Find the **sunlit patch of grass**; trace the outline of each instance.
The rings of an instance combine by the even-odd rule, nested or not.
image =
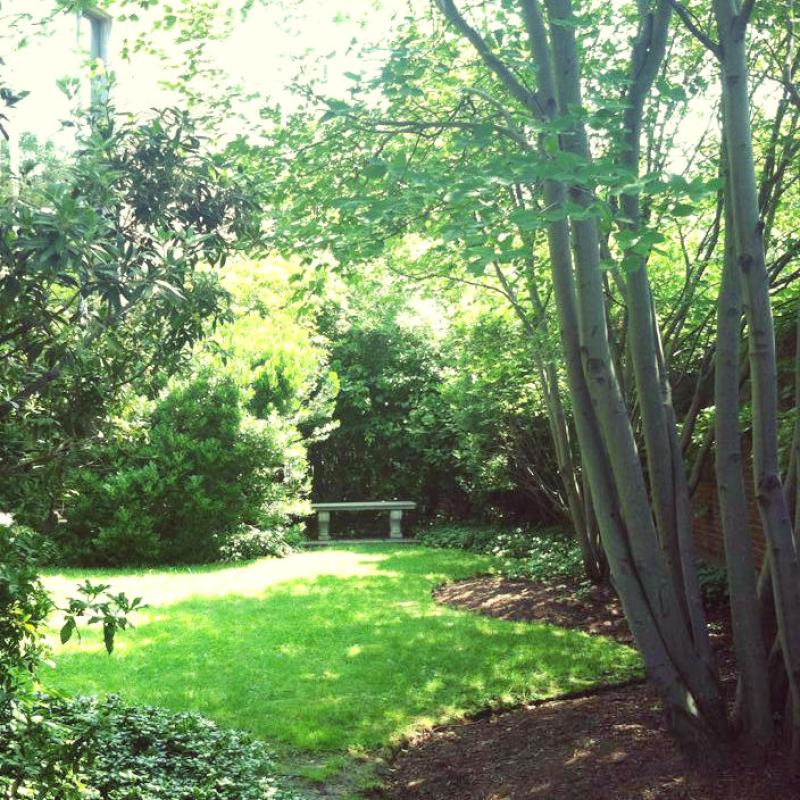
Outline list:
[[[114,655],[107,657],[95,633],[85,634],[82,642],[57,649],[57,669],[46,677],[49,685],[73,694],[117,692],[129,701],[197,711],[225,725],[247,730],[273,743],[308,751],[363,750],[393,743],[418,728],[455,718],[488,706],[540,699],[629,678],[641,668],[635,652],[610,640],[552,627],[490,619],[435,604],[430,596],[433,585],[489,570],[491,558],[462,552],[385,545],[319,551],[218,569],[59,574],[46,581],[62,595],[79,578],[100,579],[131,595],[142,595],[150,607],[138,616],[136,630],[122,635]]]

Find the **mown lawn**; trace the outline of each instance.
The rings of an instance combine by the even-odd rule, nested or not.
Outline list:
[[[635,651],[607,640],[549,626],[504,622],[442,607],[431,601],[431,588],[438,583],[487,571],[493,563],[489,557],[410,546],[367,545],[299,554],[283,560],[264,560],[239,566],[144,572],[67,572],[47,576],[48,587],[62,597],[81,578],[100,579],[131,595],[143,595],[150,608],[138,616],[135,631],[122,634],[112,657],[106,655],[96,634],[84,634],[82,642],[56,648],[57,668],[46,678],[49,685],[72,694],[116,692],[129,701],[200,712],[223,724],[249,731],[273,743],[310,751],[361,750],[389,744],[420,727],[453,719],[486,706],[546,698],[599,684],[624,680],[641,668]]]

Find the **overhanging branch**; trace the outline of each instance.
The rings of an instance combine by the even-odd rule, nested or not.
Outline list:
[[[494,53],[480,33],[469,24],[459,11],[453,0],[436,0],[437,5],[449,23],[464,36],[473,46],[486,65],[499,79],[506,87],[510,94],[537,117],[543,118],[544,114],[534,93],[529,90]]]
[[[669,0],[673,8],[689,31],[708,49],[719,59],[721,56],[721,50],[720,45],[702,31],[690,11],[677,0]]]

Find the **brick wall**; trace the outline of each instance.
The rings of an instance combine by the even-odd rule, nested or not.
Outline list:
[[[724,546],[717,491],[713,470],[707,467],[695,493],[692,502],[694,534],[698,555],[704,559],[716,562],[724,562]],[[753,541],[756,560],[760,562],[764,554],[765,546],[763,532],[756,504],[753,486],[746,474],[745,481],[749,513],[749,526]]]
[[[707,460],[700,484],[697,489],[692,502],[695,538],[698,555],[705,559],[720,562],[724,561],[724,548],[714,472],[713,451]],[[778,378],[781,389],[779,403],[781,411],[786,412],[794,407],[794,372],[796,362],[800,355],[797,351],[796,313],[793,307],[783,318],[776,317],[776,341],[778,360]],[[760,563],[765,551],[765,543],[755,499],[749,455],[751,444],[748,431],[744,431],[742,438],[746,491],[748,499],[749,525],[753,540],[756,558]],[[742,396],[748,397],[749,385]]]

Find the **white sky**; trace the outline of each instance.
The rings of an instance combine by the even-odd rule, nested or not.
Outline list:
[[[359,69],[358,55],[351,50],[352,41],[380,44],[388,39],[394,15],[404,15],[412,0],[267,0],[254,6],[244,23],[238,13],[236,27],[228,40],[207,45],[208,56],[231,77],[231,81],[285,106],[294,102],[287,88],[302,67],[318,76],[324,70],[327,91],[337,96],[345,93],[349,82],[343,73]],[[52,6],[51,0],[4,0],[0,17],[0,55],[6,63],[4,74],[12,88],[31,91],[10,115],[15,132],[32,131],[44,138],[59,138],[60,121],[68,114],[69,104],[56,84],[58,79],[83,72],[75,15],[61,15],[47,36],[33,36],[25,49],[16,49],[18,37],[3,22],[4,17],[23,11],[40,17]],[[114,21],[109,46],[111,66],[118,82],[113,97],[119,110],[140,111],[170,103],[170,95],[158,87],[161,80],[170,75],[155,57],[136,53],[129,62],[121,59],[119,50],[124,39],[151,25],[144,12],[140,23]],[[162,45],[168,49],[175,32],[159,34]],[[225,0],[235,9],[242,4],[237,0]]]
[[[245,21],[236,13],[237,24],[229,40],[207,44],[207,54],[232,80],[267,99],[289,108],[297,102],[287,89],[301,68],[314,77],[325,75],[324,89],[330,96],[344,96],[351,83],[344,73],[362,71],[359,49],[370,44],[379,46],[389,41],[394,19],[427,8],[430,0],[258,0]],[[4,17],[24,11],[40,18],[52,7],[53,0],[0,0],[0,55],[6,63],[4,74],[12,87],[32,92],[10,115],[12,132],[30,131],[68,145],[72,134],[61,131],[61,121],[68,116],[69,104],[56,85],[57,79],[82,72],[75,15],[62,15],[47,36],[32,37],[28,48],[16,49],[18,37],[4,22]],[[138,53],[130,62],[122,60],[118,51],[124,40],[143,30],[151,31],[153,19],[164,11],[153,10],[138,23],[114,21],[109,45],[111,66],[118,80],[113,99],[118,110],[138,112],[168,105],[176,100],[158,86],[170,73],[158,59]],[[711,103],[700,103],[681,127],[679,149],[692,150],[705,126]],[[166,50],[175,52],[174,31],[149,35]],[[239,10],[244,0],[222,0],[229,7]],[[676,167],[685,162],[685,155],[677,154]],[[360,47],[352,49],[353,39],[357,39]]]
[[[297,73],[298,59],[304,60],[306,68],[320,67],[324,56],[332,56],[327,66],[332,89],[344,90],[348,82],[343,73],[347,71],[358,71],[359,64],[357,54],[350,51],[353,38],[362,43],[380,44],[388,40],[394,15],[403,14],[409,4],[407,0],[302,0],[294,3],[299,11],[288,20],[280,10],[281,3],[271,2],[268,7],[261,5],[253,9],[245,23],[239,25],[230,41],[219,48],[218,61],[230,74],[264,93],[280,96],[285,85]]]

